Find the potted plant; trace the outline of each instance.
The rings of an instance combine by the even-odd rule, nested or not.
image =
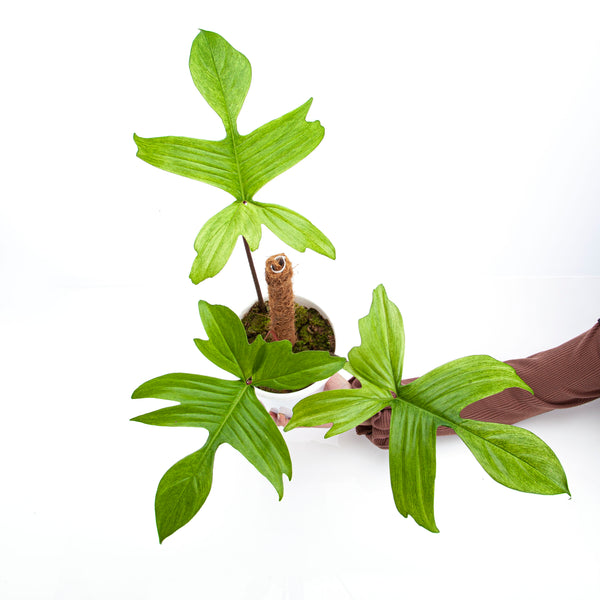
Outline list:
[[[262,314],[267,310],[252,256],[260,244],[262,224],[266,226],[285,243],[302,252],[309,248],[334,260],[336,251],[329,239],[306,218],[283,206],[257,202],[253,197],[263,185],[298,162],[318,146],[325,132],[319,121],[307,122],[306,116],[313,100],[246,135],[238,133],[236,121],[250,85],[251,69],[249,61],[218,34],[201,30],[192,44],[189,63],[194,84],[223,122],[226,136],[223,140],[215,141],[178,137],[143,138],[134,134],[138,157],[156,167],[219,187],[234,196],[234,201],[207,221],[199,232],[194,245],[197,254],[189,277],[196,284],[219,273],[228,261],[238,237],[242,237],[257,296],[257,305]],[[293,353],[291,336],[279,333],[279,324],[267,327],[271,335],[267,344],[262,334],[253,335],[251,343],[239,318],[229,308],[200,301],[199,309],[208,340],[195,340],[198,349],[215,364],[237,377],[235,381],[178,373],[160,376],[141,385],[133,393],[134,398],[150,397],[176,401],[180,404],[136,417],[134,421],[163,426],[200,426],[209,430],[209,438],[201,449],[180,461],[165,473],[158,486],[155,505],[157,528],[161,542],[193,517],[203,504],[210,490],[214,455],[220,443],[229,443],[244,455],[275,487],[281,500],[283,493],[282,474],[292,477],[289,453],[280,432],[255,394],[260,387],[276,390],[297,390],[329,377],[340,369],[346,359],[333,356],[331,351],[298,349]],[[285,263],[281,269],[274,269],[270,290],[278,287],[276,280],[288,279],[291,286],[291,264]],[[271,301],[272,309],[286,303],[275,294]],[[280,397],[278,405],[286,402]]]
[[[292,466],[284,439],[257,396],[259,386],[279,390],[299,389],[335,373],[344,366],[361,381],[362,388],[317,393],[298,402],[286,431],[299,426],[333,424],[326,437],[348,430],[385,408],[391,409],[390,454],[390,478],[397,510],[431,531],[438,532],[433,512],[436,429],[441,425],[453,428],[492,477],[507,487],[540,494],[569,493],[562,465],[547,445],[530,432],[516,427],[462,419],[459,412],[468,404],[512,386],[531,391],[510,366],[486,356],[466,357],[441,366],[408,385],[403,385],[404,332],[401,314],[380,285],[374,292],[370,313],[358,322],[362,344],[349,352],[348,359],[333,356],[329,350],[291,351],[296,331],[283,334],[273,322],[249,341],[245,326],[228,307],[199,302],[199,311],[208,339],[195,339],[196,346],[206,358],[233,376],[234,380],[179,373],[168,374],[149,380],[134,391],[133,398],[153,397],[178,403],[132,419],[150,425],[203,427],[209,431],[208,439],[202,448],[178,462],[165,473],[158,486],[155,507],[160,542],[191,520],[204,503],[211,489],[214,457],[219,446],[227,442],[244,455],[272,484],[282,499],[284,474],[291,478]],[[218,142],[177,137],[145,138],[134,136],[140,158],[162,169],[214,185],[232,194],[235,201],[207,221],[195,240],[196,257],[189,275],[195,284],[215,275],[225,266],[238,237],[242,236],[257,294],[259,311],[266,310],[251,252],[258,248],[263,224],[294,249],[304,251],[308,248],[335,259],[333,244],[307,219],[285,207],[257,202],[253,196],[264,184],[309,154],[324,137],[321,124],[305,120],[311,101],[247,135],[238,134],[236,121],[250,84],[251,73],[249,61],[217,34],[201,31],[193,42],[189,67],[197,88],[223,121],[226,137]],[[273,286],[290,277],[288,259],[282,254],[268,258],[265,271]],[[288,332],[295,297],[289,289],[280,307],[286,308]],[[276,305],[279,292],[269,294]]]

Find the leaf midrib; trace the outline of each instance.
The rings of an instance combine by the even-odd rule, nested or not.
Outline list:
[[[497,451],[501,452],[526,465],[534,471],[541,474],[546,480],[551,482],[562,490],[562,485],[554,479],[545,474],[541,473],[539,469],[528,461],[521,457],[516,455],[497,443],[489,440],[478,433],[468,429],[462,426],[462,423],[458,423],[457,427],[465,430],[468,434],[481,440],[484,444],[488,444],[494,447]],[[465,419],[463,422],[469,420]]]
[[[434,412],[410,400],[403,396],[401,391],[399,392],[396,391],[397,397],[395,398],[391,398],[390,406],[400,408],[402,403],[403,402],[415,408],[428,415],[432,416],[437,423],[437,426],[443,425],[451,427],[458,426],[463,420],[456,422],[449,419],[444,416]],[[389,394],[389,391],[382,388],[378,388],[385,391]]]
[[[231,417],[234,411],[246,393],[248,386],[239,381],[242,386],[238,394],[234,398],[229,409],[222,420],[221,423],[216,430],[210,432],[209,438],[203,448],[210,451],[216,442],[217,448],[224,441],[219,441],[220,435],[226,424]]]
[[[230,115],[228,103],[225,101],[225,108],[227,115],[227,123],[224,122],[225,129],[230,139],[237,171],[240,194],[241,197],[237,200],[246,201],[245,192],[242,176],[241,169],[236,142],[236,138],[239,134],[237,132],[236,123]],[[226,97],[220,74],[217,68],[215,59],[211,46],[210,49],[210,54],[221,91],[224,101]]]

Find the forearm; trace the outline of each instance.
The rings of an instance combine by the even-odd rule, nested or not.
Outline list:
[[[460,413],[463,418],[492,422],[511,424],[559,408],[566,408],[580,405],[600,397],[600,324],[596,324],[593,328],[577,337],[555,348],[541,352],[524,359],[506,361],[534,391],[534,396],[518,388],[511,388],[493,396],[487,397],[468,406]],[[387,448],[389,444],[390,409],[385,409],[357,428],[357,434],[365,435],[376,445],[382,448]],[[445,435],[453,433],[452,429],[445,427],[439,427],[438,435]],[[408,383],[414,380],[407,380],[402,383]]]

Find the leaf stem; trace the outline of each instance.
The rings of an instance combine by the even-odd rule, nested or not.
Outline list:
[[[243,241],[246,253],[254,284],[258,299],[259,308],[261,312],[266,313],[266,307],[263,298],[260,286],[250,248],[246,239],[242,236]]]

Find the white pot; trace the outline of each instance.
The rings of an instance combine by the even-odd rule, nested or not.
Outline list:
[[[293,407],[302,399],[319,392],[323,391],[327,379],[325,379],[314,383],[305,388],[293,392],[277,393],[265,391],[255,386],[255,391],[258,398],[268,411],[285,414],[286,416],[291,417]],[[335,331],[332,323],[329,317],[321,307],[307,299],[300,296],[295,296],[294,300],[298,304],[307,308],[313,308],[319,311],[322,316],[330,322],[333,332],[335,338]],[[242,318],[252,307],[254,303],[241,312]]]

